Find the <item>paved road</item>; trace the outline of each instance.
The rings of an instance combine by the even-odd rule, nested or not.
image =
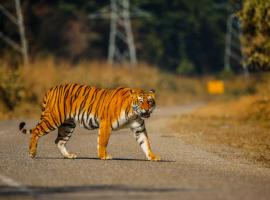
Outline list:
[[[110,140],[109,150],[115,160],[105,161],[98,160],[96,154],[96,131],[88,131],[77,128],[68,145],[69,149],[78,155],[78,159],[73,160],[63,159],[54,143],[56,132],[43,137],[39,143],[38,154],[35,160],[28,158],[27,148],[29,137],[18,133],[17,126],[19,120],[0,122],[0,199],[123,199],[251,199],[270,199],[270,169],[252,165],[247,163],[227,160],[184,143],[178,137],[171,137],[172,133],[169,128],[170,118],[174,115],[190,111],[198,105],[187,105],[160,109],[146,123],[153,149],[161,156],[163,162],[147,162],[129,130],[114,132]],[[28,120],[29,125],[34,124],[34,120]]]

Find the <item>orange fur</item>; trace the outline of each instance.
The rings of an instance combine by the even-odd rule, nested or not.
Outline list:
[[[119,128],[112,125],[116,123],[120,127],[119,122],[120,118],[123,112],[125,113],[125,117],[129,120],[138,117],[135,113],[132,106],[134,103],[138,103],[138,95],[152,95],[154,100],[154,94],[150,93],[147,93],[140,89],[123,88],[111,89],[101,89],[85,85],[73,84],[63,84],[50,89],[46,94],[43,101],[40,122],[31,130],[32,134],[29,147],[29,154],[33,159],[36,155],[38,139],[42,136],[58,128],[70,119],[75,119],[76,122],[83,124],[89,119],[89,124],[85,125],[85,127],[90,129],[99,128],[98,141],[98,155],[100,159],[107,159],[111,158],[107,153],[106,149],[110,136],[111,129]],[[148,140],[147,142],[149,158],[150,157],[152,161],[157,159],[152,152]],[[149,110],[151,106],[146,102],[141,103],[141,109]],[[23,131],[26,132],[25,128]]]

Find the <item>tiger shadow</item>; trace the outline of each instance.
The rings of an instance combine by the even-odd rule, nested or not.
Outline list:
[[[102,160],[101,160],[97,157],[85,157],[81,156],[83,157],[78,157],[75,159],[69,159],[61,157],[37,157],[34,159],[39,160],[51,160],[49,159],[56,160],[97,160],[104,161]],[[105,160],[108,161],[136,161],[145,162],[149,162],[149,161],[145,159],[129,158],[119,158],[115,157],[117,158],[113,158],[109,160]],[[173,160],[161,160],[159,161],[153,161],[156,162],[177,162]]]

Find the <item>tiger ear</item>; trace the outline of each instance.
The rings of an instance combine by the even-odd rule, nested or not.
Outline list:
[[[150,89],[152,90],[149,90],[149,92],[155,94],[155,90],[154,89]]]
[[[130,90],[130,94],[132,98],[136,98],[137,94],[136,96],[137,93],[136,90],[132,90],[134,89]]]
[[[151,95],[154,99],[156,95],[155,92],[155,91],[156,90],[153,89],[149,90],[149,95]]]

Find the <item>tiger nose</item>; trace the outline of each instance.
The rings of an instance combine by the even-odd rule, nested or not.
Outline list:
[[[145,109],[144,108],[143,113],[148,113],[149,111],[149,109]]]

